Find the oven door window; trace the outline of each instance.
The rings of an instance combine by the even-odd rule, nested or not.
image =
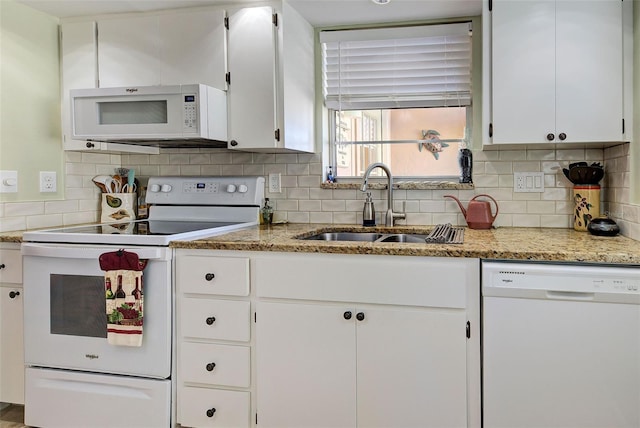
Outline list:
[[[107,323],[105,299],[104,276],[56,274],[50,274],[50,318],[51,334],[87,337],[107,338]]]

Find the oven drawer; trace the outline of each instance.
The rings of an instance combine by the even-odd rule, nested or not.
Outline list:
[[[179,412],[178,422],[184,427],[228,427],[241,428],[250,426],[250,392],[235,391],[190,387],[182,387],[179,392],[178,412]]]
[[[250,387],[250,348],[246,346],[220,345],[184,342],[181,346],[179,362],[180,372],[180,382],[187,382],[238,387]]]
[[[186,293],[243,296],[249,296],[249,258],[199,256],[184,256],[177,258],[177,288],[179,292]]]
[[[220,300],[203,298],[183,298],[179,316],[180,332],[183,337],[241,341],[245,342],[250,340],[250,302],[246,301]]]
[[[22,256],[20,250],[4,249],[0,249],[0,272],[0,283],[21,284],[22,282]]]

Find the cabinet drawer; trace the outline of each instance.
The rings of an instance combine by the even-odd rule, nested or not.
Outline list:
[[[179,381],[239,387],[250,387],[250,348],[246,346],[220,345],[184,342],[181,346],[179,363],[180,371]]]
[[[250,341],[250,303],[246,301],[220,300],[201,298],[182,298],[181,313],[178,322],[181,326],[180,331],[183,337],[244,341]]]
[[[179,292],[222,295],[249,296],[249,258],[194,256],[177,257],[177,286]]]
[[[16,250],[0,249],[0,266],[5,266],[0,269],[0,283],[22,284],[22,258],[20,250]]]
[[[178,392],[178,400],[179,422],[182,426],[195,427],[228,427],[241,428],[250,426],[250,392],[234,391],[189,387],[181,387]],[[208,410],[213,413],[207,414]]]

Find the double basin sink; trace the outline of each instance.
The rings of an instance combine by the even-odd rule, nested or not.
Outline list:
[[[340,230],[318,232],[309,236],[299,236],[298,239],[306,240],[325,241],[341,241],[381,243],[431,243],[462,244],[464,240],[464,228],[460,227],[454,227],[449,224],[436,225],[428,234],[414,233],[395,233],[392,231],[376,232],[362,231],[338,231]]]
[[[332,241],[346,241],[369,242],[391,242],[422,243],[426,243],[425,238],[429,235],[419,234],[398,233],[396,234],[365,232],[324,232],[306,237],[299,238],[305,240]]]

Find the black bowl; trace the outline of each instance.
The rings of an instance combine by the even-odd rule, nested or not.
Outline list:
[[[594,235],[601,236],[614,236],[619,233],[620,229],[615,221],[607,217],[598,217],[591,220],[588,225],[587,228],[590,233]]]

